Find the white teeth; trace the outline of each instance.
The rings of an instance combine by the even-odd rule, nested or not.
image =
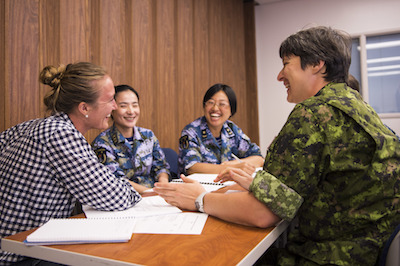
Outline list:
[[[221,115],[215,114],[211,114],[211,117],[219,117]]]
[[[111,117],[111,114],[109,114],[108,113],[107,118]]]

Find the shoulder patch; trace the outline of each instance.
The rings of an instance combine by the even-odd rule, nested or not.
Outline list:
[[[100,161],[103,165],[105,163],[107,158],[106,153],[106,152],[105,148],[98,148],[100,149],[96,149],[95,152],[99,160],[99,163]]]
[[[188,137],[189,136],[186,135],[182,136],[179,140],[179,144],[181,149],[186,149],[189,147],[188,138]]]

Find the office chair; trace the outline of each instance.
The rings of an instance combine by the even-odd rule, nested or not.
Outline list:
[[[386,242],[379,259],[379,266],[385,266],[383,265],[392,266],[396,266],[400,265],[400,224],[399,224]]]
[[[167,161],[170,166],[171,177],[172,179],[176,179],[179,178],[178,167],[178,155],[176,151],[170,148],[162,148],[163,151],[166,157],[166,159]]]

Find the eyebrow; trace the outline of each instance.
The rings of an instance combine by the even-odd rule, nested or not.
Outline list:
[[[138,101],[135,101],[131,102],[120,102],[117,104],[128,104],[133,103],[131,104],[140,103]]]

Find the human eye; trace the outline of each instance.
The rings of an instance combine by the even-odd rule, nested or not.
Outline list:
[[[206,103],[206,106],[214,106],[215,104],[216,103],[212,100],[208,100]]]

